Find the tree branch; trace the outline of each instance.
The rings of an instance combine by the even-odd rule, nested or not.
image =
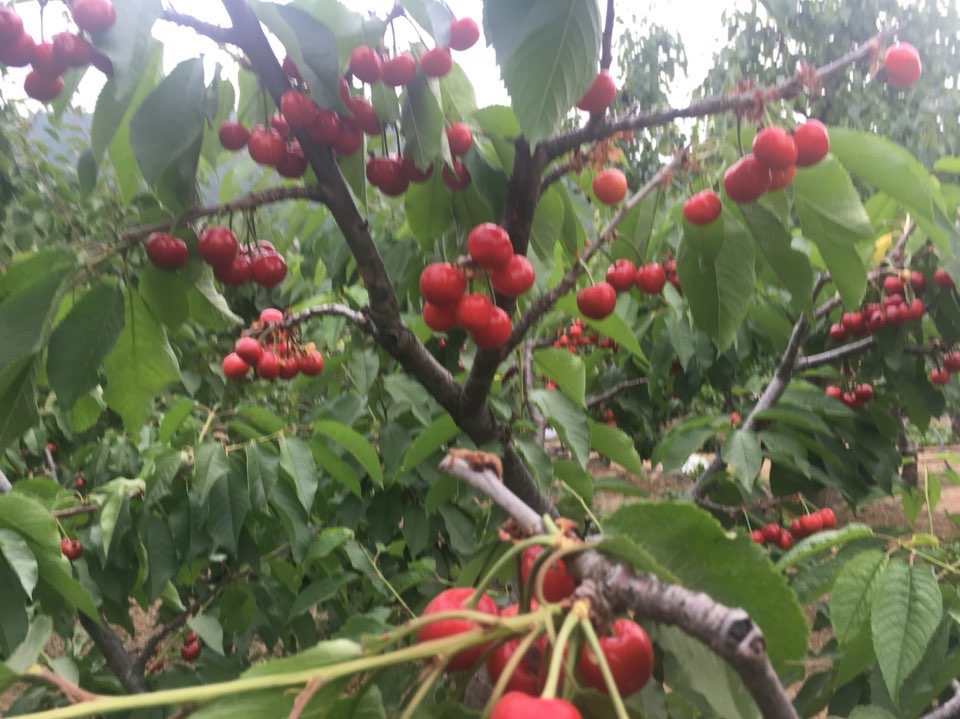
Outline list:
[[[53,511],[52,516],[58,519],[66,518],[83,514],[97,513],[100,509],[100,506],[95,504],[87,504]]]
[[[873,336],[869,336],[817,354],[811,355],[798,359],[795,366],[797,372],[813,368],[832,363],[836,361],[856,354],[873,346],[874,340]]]
[[[130,694],[142,693],[148,690],[143,673],[143,667],[133,661],[120,639],[101,616],[101,625],[85,614],[79,612],[79,621],[103,655],[108,666],[120,682],[121,686]]]
[[[586,405],[589,409],[607,401],[621,392],[627,389],[638,386],[643,385],[647,383],[647,377],[636,377],[619,382],[598,394],[586,396]]]
[[[960,716],[960,682],[955,679],[950,681],[950,686],[955,695],[935,709],[921,716],[920,719],[955,719]]]
[[[191,28],[199,34],[206,36],[220,44],[236,43],[236,34],[233,28],[226,28],[202,21],[192,16],[178,12],[172,9],[165,9],[160,19],[181,26]]]
[[[798,715],[786,695],[768,659],[763,634],[744,610],[724,606],[703,593],[664,583],[652,574],[637,576],[626,566],[614,563],[597,551],[585,551],[566,561],[570,572],[582,582],[575,596],[589,597],[594,604],[615,613],[631,611],[641,617],[676,627],[702,642],[731,665],[740,677],[767,719],[797,719]],[[473,467],[462,458],[449,455],[440,463],[440,471],[460,479],[486,494],[505,510],[529,534],[543,533],[544,529],[541,518],[507,489],[490,469]]]
[[[303,323],[314,317],[331,316],[340,316],[352,322],[365,331],[371,334],[376,334],[376,329],[367,316],[342,304],[332,303],[311,307],[290,315],[277,325],[282,328],[289,328]]]
[[[614,0],[607,0],[605,19],[605,24],[602,39],[600,66],[602,70],[609,70],[612,64],[612,39],[614,26],[615,16]]]
[[[37,679],[53,686],[72,704],[76,704],[82,702],[96,699],[98,695],[88,692],[64,678],[39,665],[36,665],[28,670],[24,676],[29,679]]]

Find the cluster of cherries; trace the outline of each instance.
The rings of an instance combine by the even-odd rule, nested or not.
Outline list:
[[[858,383],[848,385],[845,389],[835,385],[829,385],[824,392],[827,396],[838,400],[842,402],[848,407],[855,410],[860,409],[868,403],[874,397],[874,388],[868,383]]]
[[[942,366],[936,367],[930,371],[930,379],[933,384],[942,385],[948,384],[950,380],[950,375],[955,373],[960,372],[960,351],[954,350],[943,354]]]
[[[200,656],[202,649],[198,635],[191,631],[184,635],[183,642],[180,648],[180,655],[183,660],[189,662],[195,661]]]
[[[559,699],[545,699],[538,696],[544,691],[551,652],[546,636],[542,636],[516,663],[505,684],[505,692],[493,709],[492,717],[503,719],[544,716],[548,710],[559,719],[578,719],[581,715],[569,702]],[[600,637],[599,643],[619,693],[626,696],[640,690],[652,675],[654,659],[653,647],[648,635],[640,625],[628,619],[618,619],[611,624],[609,636]],[[543,577],[543,599],[551,603],[566,602],[577,587],[560,560],[549,565]],[[467,619],[441,619],[422,626],[416,638],[421,642],[446,638],[481,628],[480,623]],[[423,617],[444,612],[463,611],[475,592],[471,587],[447,589],[434,597],[423,611]],[[486,666],[490,681],[496,684],[507,670],[522,642],[520,636],[502,641],[488,655]],[[577,672],[584,685],[604,693],[609,691],[597,657],[589,646],[584,646],[576,664]],[[467,671],[491,648],[487,643],[457,652],[444,668],[449,672]],[[528,586],[544,548],[539,546],[527,548],[520,557],[521,581]],[[493,616],[517,616],[521,607],[516,603],[501,610],[489,596],[482,594],[476,601],[476,610]]]
[[[372,155],[368,160],[366,167],[366,176],[369,182],[388,196],[398,196],[404,193],[412,182],[424,182],[430,178],[433,172],[433,164],[424,170],[419,169],[411,159],[402,155]],[[444,165],[441,172],[442,181],[452,190],[463,190],[470,184],[471,178],[467,169],[458,158],[466,154],[473,143],[473,135],[468,125],[458,121],[448,126],[445,133],[453,160],[452,169]]]
[[[512,325],[509,315],[486,295],[478,292],[467,292],[468,279],[473,279],[476,267],[485,270],[494,290],[503,296],[515,297],[529,290],[534,284],[535,274],[532,264],[525,256],[515,254],[509,235],[501,226],[488,222],[475,226],[468,235],[469,265],[466,272],[458,266],[443,262],[430,263],[422,272],[419,281],[420,292],[424,299],[423,318],[428,327],[438,332],[447,332],[459,326],[468,332],[475,343],[482,349],[495,349],[503,345],[511,333]]]
[[[670,258],[665,263],[655,262],[635,267],[631,261],[626,259],[617,259],[608,267],[604,282],[594,284],[579,291],[576,298],[578,308],[583,315],[592,319],[600,320],[610,315],[614,310],[618,293],[627,292],[635,285],[643,294],[654,295],[660,294],[668,281],[679,290],[679,283],[676,272],[676,262]]]
[[[601,349],[609,349],[615,352],[618,347],[617,343],[607,337],[602,337],[597,333],[585,332],[583,322],[580,318],[574,318],[568,328],[557,328],[556,332],[557,336],[553,343],[553,348],[565,348],[575,355],[579,349],[595,346]],[[550,387],[548,382],[548,390],[556,387]]]
[[[789,529],[774,523],[770,523],[761,528],[751,531],[752,540],[758,544],[773,544],[784,550],[789,550],[793,545],[795,540],[799,540],[817,533],[823,530],[834,528],[836,524],[836,516],[833,510],[828,507],[817,511],[808,513],[791,520]]]
[[[881,302],[866,303],[857,311],[846,312],[842,314],[840,322],[832,324],[829,330],[829,337],[836,342],[842,342],[851,337],[863,337],[886,326],[922,319],[925,308],[923,300],[915,296],[909,302],[906,296],[906,286],[915,295],[924,291],[927,286],[925,274],[917,271],[903,270],[902,272],[885,277],[882,284],[884,295]],[[934,283],[940,288],[952,288],[953,282],[944,270],[938,268],[934,274]]]
[[[92,64],[109,77],[114,72],[109,58],[97,51],[83,35],[66,31],[56,34],[51,42],[36,42],[24,29],[22,19],[10,8],[0,5],[0,63],[10,67],[32,66],[24,81],[24,90],[29,97],[44,102],[50,102],[61,94],[64,88],[63,74],[69,69],[85,67]],[[111,0],[75,0],[71,5],[72,18],[80,31],[92,34],[101,33],[113,26],[116,20],[116,10]]]
[[[234,351],[225,356],[222,363],[223,373],[229,380],[240,381],[254,368],[259,377],[271,381],[277,378],[292,380],[298,373],[308,376],[317,376],[322,372],[324,364],[323,357],[312,342],[301,345],[296,328],[284,329],[277,326],[285,320],[283,312],[272,307],[262,310],[259,319],[235,342]]]

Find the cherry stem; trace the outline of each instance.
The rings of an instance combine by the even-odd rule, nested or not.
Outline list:
[[[502,568],[529,547],[547,544],[551,539],[543,535],[539,535],[521,541],[511,546],[494,564],[481,580],[464,605],[467,609],[475,609],[481,597],[492,582],[497,576]]]
[[[420,685],[401,715],[399,719],[410,719],[414,713],[435,683],[441,676],[449,661],[449,657],[435,662],[433,667],[425,679],[421,681]]]
[[[557,637],[552,655],[544,690],[541,696],[545,699],[552,699],[556,697],[564,656],[564,650],[572,633],[581,620],[576,607],[565,616],[565,618]]]
[[[597,661],[605,682],[618,719],[629,719],[629,715],[624,704],[618,688],[595,631],[588,617],[582,617],[581,622],[581,627],[590,648],[596,657]]]
[[[482,716],[488,716],[503,693],[510,678],[534,643],[544,632],[544,628],[541,626],[528,633],[520,642],[503,669],[482,712]]]
[[[547,555],[542,555],[537,558],[539,566],[535,576],[534,585],[534,589],[537,599],[541,604],[548,603],[543,596],[543,587],[546,576],[552,566],[566,556],[584,551],[588,548],[585,544],[580,546],[557,549]]]

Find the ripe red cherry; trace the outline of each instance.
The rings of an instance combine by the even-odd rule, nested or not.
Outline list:
[[[28,96],[41,102],[49,102],[59,96],[63,90],[64,84],[62,77],[48,77],[36,71],[32,71],[25,76],[24,87],[25,91]]]
[[[486,295],[476,294],[465,294],[457,304],[455,312],[458,324],[469,332],[481,331],[489,322],[494,309],[492,303]]]
[[[395,183],[403,168],[398,167],[385,156],[371,156],[367,163],[365,172],[367,180],[376,187],[380,188]]]
[[[831,508],[827,507],[820,510],[820,514],[824,528],[829,529],[836,526],[836,516],[834,512]]]
[[[186,643],[180,647],[180,654],[183,660],[186,661],[191,662],[197,659],[200,655],[202,651],[199,641],[193,641],[195,642]]]
[[[858,400],[865,402],[870,401],[874,395],[874,391],[871,385],[867,383],[860,383],[854,388],[854,392]]]
[[[424,170],[419,169],[412,159],[404,156],[402,159],[402,164],[404,172],[410,182],[414,182],[419,183],[424,182],[432,176],[433,168],[432,164]]]
[[[789,530],[792,536],[797,539],[803,539],[807,534],[804,529],[799,518],[796,518],[791,521]]]
[[[509,316],[506,311],[499,307],[493,306],[487,323],[482,327],[471,332],[471,338],[480,349],[491,350],[501,347],[508,339],[512,330],[512,324]]]
[[[234,348],[234,352],[245,362],[250,365],[256,365],[263,353],[263,348],[257,340],[251,337],[241,337],[236,342]]]
[[[716,192],[711,189],[705,189],[687,199],[683,207],[683,215],[688,222],[695,225],[705,225],[711,223],[719,217],[722,211],[721,201]]]
[[[769,126],[757,132],[752,145],[752,151],[757,160],[770,169],[785,170],[797,162],[797,147],[794,138],[782,128],[778,126]]]
[[[586,288],[578,292],[576,300],[578,308],[583,315],[592,319],[603,319],[612,313],[616,304],[616,291],[609,283],[603,282]]]
[[[520,661],[507,680],[505,687],[505,692],[522,692],[531,696],[538,696],[544,688],[547,668],[542,649],[536,652],[528,651]],[[490,681],[495,684],[504,672],[509,661],[516,652],[521,641],[518,637],[505,641],[497,646],[487,660],[486,665]],[[519,605],[513,604],[503,610],[500,615],[505,617],[518,615]]]
[[[633,286],[636,275],[636,269],[631,261],[624,259],[617,259],[608,268],[606,274],[606,282],[612,286],[619,293],[628,291]]]
[[[445,165],[441,172],[443,181],[451,190],[463,190],[470,184],[471,178],[469,173],[464,165],[458,160],[453,160],[453,171]]]
[[[451,154],[455,156],[462,156],[469,150],[472,144],[473,138],[471,131],[465,123],[460,122],[451,124],[446,130],[446,135],[450,149]]]
[[[593,192],[595,196],[600,202],[610,205],[616,204],[622,201],[626,194],[627,188],[627,181],[623,172],[618,169],[613,168],[611,169],[603,170],[594,177],[592,185]]]
[[[335,142],[341,133],[341,123],[339,117],[335,111],[324,108],[318,111],[307,128],[308,134],[312,140],[320,144],[331,144]]]
[[[949,383],[950,377],[949,371],[944,368],[935,368],[930,371],[930,379],[932,383],[939,385],[945,385]]]
[[[83,490],[86,485],[86,481],[82,474],[77,474],[74,480],[76,489],[79,490]]]
[[[244,378],[251,368],[249,364],[234,351],[225,356],[222,363],[222,368],[225,376],[229,379],[238,381]]]
[[[10,43],[16,40],[24,33],[24,29],[22,20],[14,10],[3,5],[0,9],[0,44],[5,44]]]
[[[213,226],[203,230],[198,239],[198,250],[203,260],[212,266],[223,266],[231,263],[238,250],[238,243],[235,235],[229,228],[221,226]]]
[[[887,75],[887,82],[895,87],[904,88],[911,86],[920,78],[922,69],[919,55],[915,47],[908,43],[897,43],[886,50],[883,61],[883,65]]]
[[[617,90],[615,83],[607,70],[601,69],[588,90],[576,104],[576,108],[595,114],[602,113],[608,108],[615,98]]]
[[[765,539],[762,530],[756,529],[758,530],[752,530],[751,534],[751,538],[754,543],[761,545],[765,543]]]
[[[729,416],[731,427],[736,428],[740,423],[742,418],[739,412],[733,411]]]
[[[810,119],[805,123],[795,128],[793,133],[797,151],[796,167],[805,167],[817,164],[825,157],[829,150],[829,137],[827,129],[821,122],[815,119]]]
[[[51,42],[39,43],[35,48],[32,63],[32,68],[39,74],[47,78],[52,79],[62,75],[68,68],[67,64],[58,58]]]
[[[634,693],[643,687],[651,676],[654,658],[652,645],[646,632],[639,624],[627,619],[618,619],[612,624],[612,637],[601,637],[599,641],[603,654],[609,666],[618,690],[624,696]],[[577,662],[577,670],[586,685],[605,693],[609,692],[596,656],[590,647],[585,646]]]
[[[724,189],[730,199],[740,204],[753,202],[760,198],[770,187],[771,174],[769,169],[757,160],[753,154],[747,154],[728,168],[724,176]]]
[[[431,263],[422,271],[419,281],[420,294],[428,302],[443,307],[455,306],[466,291],[466,278],[463,272],[448,263]]]
[[[228,286],[238,286],[244,284],[252,279],[252,264],[248,256],[239,252],[231,261],[228,265],[213,267],[214,277]]]
[[[771,192],[783,189],[791,183],[795,177],[796,169],[796,165],[792,165],[787,168],[780,170],[771,170],[771,183],[768,192]]]
[[[226,149],[234,151],[242,149],[247,144],[249,133],[245,127],[239,121],[225,120],[219,125],[218,135],[221,145]]]
[[[776,542],[779,548],[785,551],[791,549],[794,543],[794,538],[790,531],[785,528],[781,528],[779,536]]]
[[[28,65],[32,62],[36,46],[35,40],[28,34],[22,33],[8,44],[6,43],[0,43],[0,62],[11,67],[24,67]]]
[[[899,276],[891,275],[884,278],[883,285],[884,292],[888,294],[900,293],[903,292],[903,284],[901,279]]]
[[[349,67],[352,74],[360,80],[368,84],[373,84],[380,81],[382,74],[382,68],[380,59],[377,53],[372,48],[365,46],[359,46],[354,48],[351,52],[349,60]]]
[[[863,328],[863,315],[859,312],[849,312],[842,315],[841,324],[842,322],[843,327],[853,333],[859,333]]]
[[[780,526],[775,523],[769,523],[763,527],[762,532],[766,541],[774,543],[777,541],[780,535]]]
[[[146,252],[149,260],[156,266],[165,270],[175,270],[185,265],[188,257],[188,250],[186,244],[178,238],[164,232],[155,232],[150,234],[145,244]]]
[[[836,399],[841,399],[843,394],[842,390],[836,385],[829,385],[825,390],[825,394],[829,397]]]
[[[808,536],[820,532],[823,528],[823,521],[819,512],[816,512],[804,515],[799,518],[799,523],[803,530],[804,534]]]
[[[68,67],[73,67],[77,68],[85,66],[92,62],[94,54],[94,48],[85,38],[70,32],[62,32],[55,35],[52,42],[54,55],[59,62]]]
[[[501,294],[510,297],[515,297],[529,290],[535,282],[535,271],[529,259],[522,255],[512,255],[504,266],[491,271],[489,275],[494,289]]]
[[[933,280],[935,285],[942,289],[946,289],[951,290],[955,288],[955,284],[951,277],[947,272],[947,271],[941,268],[937,268],[933,274]]]
[[[281,357],[280,359],[279,378],[287,380],[291,379],[297,375],[299,371],[299,362],[296,356]]]
[[[467,17],[452,21],[449,29],[450,33],[449,46],[452,50],[460,51],[464,51],[470,48],[478,41],[480,34],[479,25],[471,18]]]
[[[347,156],[355,154],[363,145],[363,135],[356,123],[352,118],[345,118],[342,122],[340,131],[332,144],[335,151],[338,156]]]
[[[922,272],[916,271],[911,271],[909,281],[913,290],[918,293],[923,292],[926,288],[926,277]]]
[[[308,162],[299,141],[294,140],[286,146],[284,156],[276,165],[276,169],[279,175],[286,178],[293,179],[301,178],[305,173],[308,166]]]
[[[113,4],[110,0],[74,0],[72,7],[72,16],[77,26],[82,30],[92,33],[97,33],[107,30],[116,22],[116,11]]]
[[[449,48],[442,48],[438,47],[422,52],[419,58],[420,66],[425,76],[433,78],[442,78],[449,74],[452,68],[452,58]]]
[[[309,126],[317,114],[318,110],[312,99],[308,96],[295,90],[289,90],[281,96],[280,111],[291,128],[304,128]]]
[[[494,707],[490,719],[548,719],[582,719],[582,716],[574,705],[563,699],[548,699],[532,696],[519,691],[512,691],[503,695]]]
[[[848,337],[847,332],[845,327],[838,323],[833,323],[829,329],[829,337],[835,342],[842,342]]]
[[[61,539],[60,545],[62,554],[71,561],[78,559],[82,554],[82,545],[79,540],[65,537]]]
[[[943,358],[943,366],[949,371],[954,373],[960,371],[960,352],[956,351],[951,351],[953,352],[946,353]]]
[[[280,132],[273,128],[260,125],[255,127],[250,130],[247,142],[248,151],[251,158],[256,162],[263,165],[274,166],[284,158],[286,151],[286,142]]]
[[[299,361],[299,371],[306,376],[316,376],[322,373],[324,362],[323,358],[320,352],[315,349],[313,349],[300,356]]]
[[[430,328],[436,332],[447,332],[453,329],[457,326],[456,310],[456,305],[444,306],[435,305],[429,302],[425,302],[423,310],[423,315],[424,321]]]
[[[266,308],[260,312],[259,318],[260,325],[277,324],[282,323],[284,316],[281,310],[274,308]]]
[[[513,255],[513,247],[508,233],[501,227],[493,223],[487,222],[474,227],[468,235],[468,253],[477,264],[487,269],[494,269],[502,267],[508,262]]]
[[[252,273],[254,281],[264,287],[272,287],[280,283],[286,275],[287,267],[284,258],[277,254],[260,254],[253,259],[252,264]]]
[[[450,637],[480,628],[480,623],[464,619],[443,619],[423,626],[417,633],[417,641],[422,642]],[[464,605],[473,593],[473,589],[469,587],[446,589],[428,603],[421,616],[425,617],[434,614],[465,609]],[[485,651],[487,645],[478,645],[455,654],[447,665],[446,671],[454,672],[468,669]],[[484,594],[480,598],[476,610],[496,617],[500,614],[494,601]]]
[[[279,357],[273,352],[265,351],[257,362],[256,369],[258,375],[262,378],[272,380],[278,376],[280,371],[280,364]]]
[[[372,105],[364,98],[352,98],[346,103],[352,115],[357,127],[366,134],[374,136],[380,135],[382,129],[380,122]]]
[[[660,263],[651,263],[638,268],[636,274],[635,281],[639,289],[646,294],[654,295],[661,293],[667,281],[666,270]]]
[[[562,560],[552,562],[544,577],[543,586],[543,597],[550,602],[558,602],[570,596],[576,588],[576,584],[573,579],[568,573]],[[531,581],[531,573],[538,558],[544,552],[544,547],[539,545],[525,549],[521,556],[520,570],[521,582],[525,585]]]
[[[412,55],[407,52],[403,52],[387,60],[382,63],[382,80],[384,84],[393,87],[406,86],[415,79],[417,70],[416,63]]]

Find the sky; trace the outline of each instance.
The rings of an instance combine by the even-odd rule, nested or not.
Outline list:
[[[678,3],[667,0],[620,0],[621,6],[630,8],[618,18],[626,23],[632,15],[642,17],[680,33],[687,52],[689,64],[687,76],[676,83],[671,97],[672,104],[686,104],[692,91],[706,74],[714,54],[725,40],[726,32],[721,23],[721,12],[741,0],[687,0]],[[492,48],[486,46],[486,39],[482,36],[477,45],[465,52],[455,53],[455,60],[464,67],[475,88],[479,105],[509,104],[509,98],[499,77]],[[166,45],[164,63],[166,72],[183,60],[202,54],[207,58],[208,72],[212,74],[214,64],[223,57],[216,44],[192,31],[159,21],[153,34]],[[229,22],[221,3],[211,1],[163,0],[165,6],[195,15],[206,21],[228,26]],[[48,38],[65,29],[72,29],[65,5],[51,1],[44,12],[44,36]],[[96,71],[87,73],[78,91],[77,100],[84,109],[91,110],[104,80]],[[40,8],[38,2],[17,4],[16,8],[23,18],[27,30],[36,38],[40,37]],[[478,0],[446,0],[456,17],[472,17],[480,21],[482,14],[482,3]],[[4,97],[23,97],[22,84],[26,70],[13,69],[0,82]],[[356,0],[346,3],[351,9],[371,11],[383,17],[392,6],[392,0]],[[396,24],[401,33],[405,22]],[[611,70],[615,78],[618,69],[614,66]],[[698,21],[691,24],[690,17],[695,17]]]

